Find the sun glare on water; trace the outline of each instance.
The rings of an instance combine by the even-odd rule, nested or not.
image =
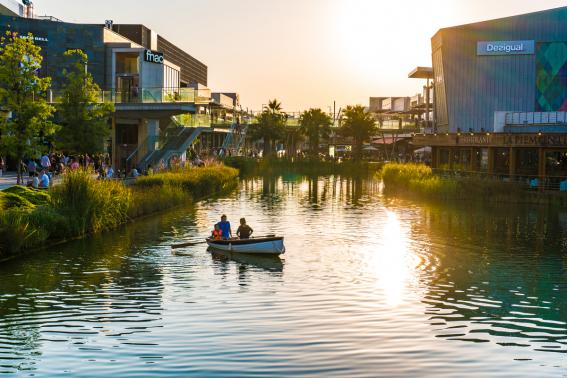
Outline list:
[[[382,244],[374,255],[374,267],[376,274],[378,287],[382,289],[385,299],[385,303],[389,306],[396,306],[402,304],[407,293],[409,283],[415,270],[416,263],[408,248],[408,237],[407,230],[404,230],[396,213],[387,210],[387,220],[384,226],[382,234]]]

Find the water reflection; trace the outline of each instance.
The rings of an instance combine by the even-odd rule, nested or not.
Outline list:
[[[409,286],[408,281],[414,272],[415,264],[412,260],[414,256],[408,250],[408,231],[403,229],[396,213],[391,211],[387,211],[387,219],[383,226],[382,237],[382,244],[374,256],[379,288],[383,290],[386,303],[391,306],[397,306],[404,302],[406,292]],[[369,225],[369,229],[373,229],[374,225]]]
[[[424,207],[420,222],[414,225],[413,232],[418,240],[423,240],[423,235],[428,235],[430,252],[439,257],[436,270],[425,277],[428,289],[423,300],[428,306],[426,314],[430,315],[430,323],[438,337],[447,339],[474,342],[489,342],[508,347],[530,348],[540,351],[567,353],[567,305],[563,296],[567,288],[567,257],[565,250],[567,239],[567,224],[561,221],[567,214],[547,209],[501,208],[497,209],[457,208],[428,206]]]
[[[178,234],[167,216],[143,221],[117,232],[74,242],[55,248],[43,254],[27,257],[0,266],[0,362],[0,372],[12,373],[16,370],[33,371],[47,359],[52,358],[61,362],[71,350],[79,356],[97,356],[104,359],[112,355],[112,349],[130,345],[145,348],[153,343],[136,339],[136,334],[144,334],[157,327],[162,316],[163,270],[155,258],[156,250],[149,247],[165,233]],[[162,353],[153,353],[154,358],[165,358]],[[60,345],[70,345],[71,349],[61,348]],[[103,344],[98,341],[101,337],[107,340]]]
[[[263,269],[272,272],[282,272],[284,265],[282,259],[278,256],[266,256],[238,253],[234,253],[212,249],[209,249],[213,260],[224,261],[232,261],[242,264],[239,266],[251,266]]]
[[[286,175],[242,180],[240,190],[225,198],[209,200],[129,226],[117,232],[63,246],[0,267],[0,373],[57,376],[64,374],[136,377],[152,374],[158,376],[418,376],[492,376],[505,372],[510,376],[552,376],[562,374],[567,366],[562,356],[567,352],[567,275],[567,213],[552,209],[531,209],[519,206],[493,209],[476,206],[431,205],[382,196],[379,182],[358,177]],[[284,259],[207,252],[205,245],[193,245],[174,255],[169,245],[182,241],[202,241],[223,212],[233,222],[244,215],[257,234],[284,234],[287,249]]]

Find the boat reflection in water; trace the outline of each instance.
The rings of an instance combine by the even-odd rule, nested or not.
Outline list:
[[[213,259],[224,261],[231,260],[235,262],[252,266],[275,272],[283,272],[283,260],[277,255],[262,255],[241,253],[224,251],[210,247],[206,250],[211,253]]]

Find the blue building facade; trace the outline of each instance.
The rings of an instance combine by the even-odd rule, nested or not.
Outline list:
[[[431,38],[434,88],[434,126],[430,132],[413,137],[413,145],[432,147],[432,164],[434,168],[475,172],[517,181],[544,189],[567,189],[567,6],[526,14],[442,29]]]
[[[522,113],[567,111],[567,7],[544,11],[438,30],[432,40],[432,56],[434,75],[437,131],[442,133],[500,131],[495,125],[499,113]]]

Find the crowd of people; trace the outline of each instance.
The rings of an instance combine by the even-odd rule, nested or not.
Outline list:
[[[91,156],[87,154],[73,155],[65,155],[64,153],[52,152],[41,156],[40,158],[29,158],[22,160],[22,171],[27,174],[29,178],[27,184],[32,187],[37,188],[48,188],[54,178],[63,174],[68,171],[72,171],[80,169],[90,169],[99,173],[104,172],[104,177],[113,177],[114,173],[110,161],[108,154],[96,154]]]

